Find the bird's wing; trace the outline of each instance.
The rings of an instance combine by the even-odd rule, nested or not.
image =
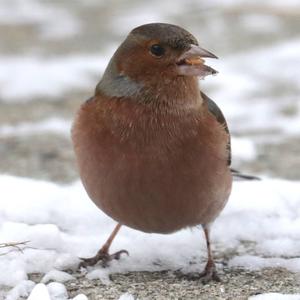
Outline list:
[[[230,133],[227,124],[226,120],[222,112],[215,102],[203,93],[201,91],[201,95],[203,99],[207,104],[209,111],[224,128],[225,131],[227,132],[229,137],[227,146],[228,156],[227,162],[229,167],[231,164],[231,152]],[[260,178],[256,176],[245,174],[242,173],[234,169],[230,168],[231,173],[235,180],[260,180]]]
[[[231,150],[230,133],[227,124],[226,120],[221,110],[214,101],[207,96],[203,93],[201,91],[201,95],[203,99],[207,104],[209,111],[223,127],[224,129],[227,133],[229,138],[228,139],[227,150],[228,154],[227,163],[229,167],[231,164]]]

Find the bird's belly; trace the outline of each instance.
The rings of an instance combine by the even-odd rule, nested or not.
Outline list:
[[[89,151],[90,159],[85,161],[80,167],[82,180],[89,195],[98,207],[115,220],[120,223],[145,232],[167,233],[175,231],[185,227],[208,223],[214,220],[224,206],[229,196],[231,185],[231,176],[224,160],[218,160],[211,152],[203,153],[196,147],[188,150],[188,155],[183,151],[167,153],[159,152],[159,155],[151,155],[152,151],[115,151],[102,153],[101,149],[94,154]]]

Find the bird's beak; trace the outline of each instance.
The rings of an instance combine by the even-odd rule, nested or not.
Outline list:
[[[191,47],[180,56],[177,62],[178,73],[179,75],[188,76],[198,76],[202,78],[206,77],[208,75],[213,75],[218,73],[217,71],[210,67],[204,64],[204,62],[205,62],[203,58],[218,58],[217,56],[210,52],[200,47],[195,45],[191,45]]]

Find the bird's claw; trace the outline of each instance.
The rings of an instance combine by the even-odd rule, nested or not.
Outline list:
[[[121,250],[111,255],[112,259],[119,260],[122,254],[127,254],[125,255],[129,256],[129,252],[126,250]]]
[[[106,251],[104,251],[100,250],[94,257],[88,258],[81,258],[80,257],[81,261],[79,265],[79,268],[83,267],[85,268],[89,266],[93,266],[97,264],[100,260],[101,262],[101,266],[104,268],[108,266],[109,266],[109,262],[113,260],[118,260],[120,259],[122,254],[127,254],[125,255],[129,256],[129,252],[126,250],[121,250],[116,252],[112,254],[110,254]]]
[[[198,280],[202,282],[200,283],[206,284],[210,282],[210,281],[221,282],[221,280],[217,273],[215,266],[210,266],[212,267],[206,267],[201,273],[195,272],[184,274],[179,274],[180,278],[183,278],[187,280],[193,281]]]

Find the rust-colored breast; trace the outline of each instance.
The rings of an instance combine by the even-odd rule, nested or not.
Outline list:
[[[142,104],[112,99],[108,100],[95,98],[82,106],[74,123],[72,134],[74,146],[81,178],[88,194],[97,206],[116,221],[133,228],[147,232],[167,233],[175,231],[185,227],[209,223],[214,220],[226,204],[231,188],[231,177],[227,164],[226,146],[228,139],[227,134],[205,107],[198,110],[191,110],[182,112],[162,113]]]

